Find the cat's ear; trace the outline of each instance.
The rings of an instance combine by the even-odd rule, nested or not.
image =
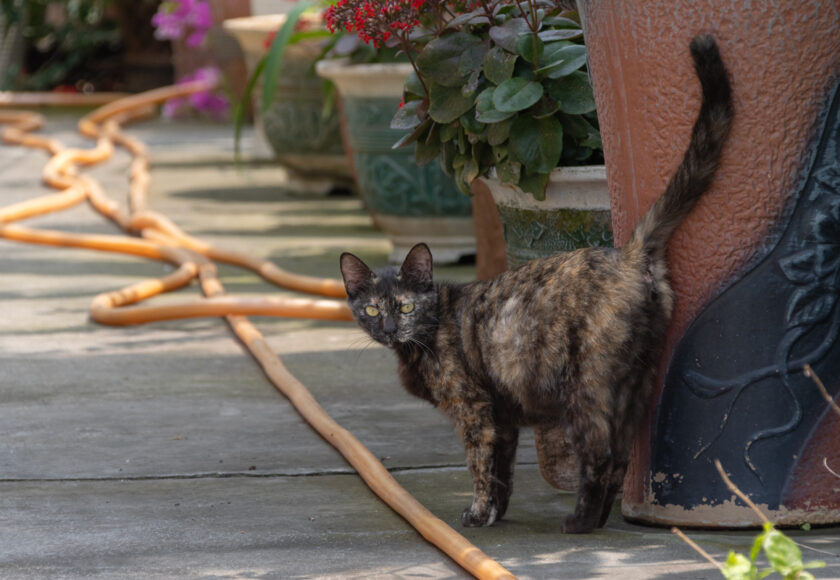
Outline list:
[[[406,278],[423,286],[430,286],[432,282],[433,262],[430,250],[425,243],[418,243],[410,250],[401,267],[401,274]]]
[[[351,253],[345,252],[340,256],[340,267],[345,286],[346,291],[349,297],[354,296],[371,281],[373,274],[370,268],[360,259]]]

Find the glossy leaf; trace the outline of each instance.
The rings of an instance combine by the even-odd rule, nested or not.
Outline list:
[[[439,123],[450,123],[454,121],[473,107],[474,101],[472,96],[464,96],[459,86],[452,87],[434,84],[430,88],[430,98],[429,115],[435,121]]]
[[[550,29],[544,30],[539,33],[540,38],[546,43],[562,40],[569,40],[579,38],[583,36],[583,31],[579,29],[555,29]]]
[[[390,123],[390,128],[398,130],[410,130],[418,126],[421,122],[417,112],[424,101],[416,100],[407,102],[400,106],[392,119]]]
[[[536,103],[543,96],[543,87],[540,83],[519,77],[514,77],[497,86],[492,96],[493,107],[502,112],[516,112],[524,110]]]
[[[549,173],[546,172],[523,176],[519,179],[518,185],[524,192],[529,193],[537,200],[541,201],[545,200],[546,195],[545,192],[549,178]]]
[[[512,53],[516,52],[517,41],[520,35],[530,32],[527,22],[521,18],[513,18],[506,21],[501,26],[494,26],[490,28],[488,33],[492,41],[497,45]]]
[[[412,131],[408,133],[398,140],[391,148],[394,149],[413,143],[422,137],[425,137],[426,133],[430,128],[432,124],[432,119],[427,119],[419,125]]]
[[[542,74],[549,78],[554,79],[560,78],[569,75],[583,67],[586,63],[586,50],[585,46],[572,44],[550,51],[546,50],[540,67],[537,72]]]
[[[497,146],[502,144],[508,140],[510,134],[510,130],[513,123],[513,117],[499,122],[495,122],[487,125],[487,142],[492,146]]]
[[[513,74],[515,64],[518,57],[517,55],[509,52],[500,47],[496,46],[487,51],[484,59],[483,68],[485,77],[494,84],[498,85],[511,78]]]
[[[403,88],[405,93],[408,93],[422,98],[427,96],[423,85],[415,71],[412,71],[407,78]]]
[[[461,56],[482,42],[478,38],[464,32],[458,32],[442,36],[433,40],[427,44],[417,57],[416,64],[420,72],[423,76],[433,80],[438,85],[450,87],[459,87],[462,83],[465,74],[461,72],[460,67]]]
[[[497,110],[493,103],[493,95],[495,91],[495,87],[491,87],[481,92],[476,99],[476,120],[483,123],[498,123],[514,116],[516,112],[502,112]]]
[[[530,63],[535,63],[539,62],[542,56],[544,48],[544,43],[539,36],[532,33],[519,35],[516,45],[517,53]]]
[[[561,111],[571,114],[582,114],[591,112],[595,110],[595,102],[593,92],[587,74],[582,72],[575,72],[570,75],[552,82],[548,88],[549,96],[557,102]]]
[[[509,151],[512,158],[524,165],[529,173],[547,173],[556,167],[561,157],[563,146],[563,128],[559,121],[553,117],[542,119],[537,119],[527,116],[518,116],[511,128],[509,140]]]

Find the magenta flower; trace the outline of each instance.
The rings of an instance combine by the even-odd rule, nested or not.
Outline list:
[[[186,46],[191,47],[198,47],[202,42],[213,23],[211,6],[207,0],[167,0],[162,2],[158,10],[152,19],[152,23],[155,28],[155,37],[160,40],[176,40],[186,37]]]
[[[180,117],[189,111],[194,110],[207,115],[216,120],[226,120],[230,107],[229,99],[215,91],[221,78],[221,72],[216,67],[206,67],[197,70],[193,73],[179,79],[178,84],[201,80],[207,81],[213,88],[209,90],[197,92],[185,97],[181,97],[169,100],[164,104],[163,111],[164,116],[168,118]]]

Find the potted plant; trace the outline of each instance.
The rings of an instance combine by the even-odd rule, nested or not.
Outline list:
[[[299,189],[316,193],[326,193],[334,187],[352,186],[352,173],[342,146],[337,112],[327,102],[322,80],[315,74],[314,65],[324,52],[328,36],[318,13],[306,12],[310,3],[299,3],[287,13],[228,19],[223,24],[225,30],[237,39],[245,54],[249,75],[248,87],[234,114],[237,130],[241,126],[246,102],[253,97],[255,121],[258,133],[271,147],[278,161],[289,170]]]
[[[375,45],[397,46],[406,54],[414,70],[404,85],[404,103],[395,116],[391,126],[408,132],[398,144],[414,144],[415,159],[421,166],[437,158],[464,193],[475,179],[484,179],[495,199],[505,226],[509,262],[514,265],[540,255],[592,244],[607,245],[612,243],[601,143],[593,97],[586,70],[586,54],[577,12],[567,10],[557,0],[482,0],[448,3],[402,0],[374,3],[363,0],[339,0],[329,12],[334,27],[353,32]],[[556,211],[555,202],[567,203]]]
[[[352,163],[358,190],[375,222],[387,235],[392,244],[391,262],[401,262],[416,243],[424,241],[431,247],[438,263],[453,263],[465,256],[475,254],[475,238],[470,199],[459,191],[454,182],[437,164],[417,165],[409,149],[394,149],[393,144],[401,137],[401,132],[390,127],[391,118],[401,102],[404,82],[413,70],[407,58],[393,47],[367,45],[354,35],[338,34],[333,48],[317,66],[318,74],[332,82],[337,90],[346,149]],[[334,30],[328,11],[327,25]]]

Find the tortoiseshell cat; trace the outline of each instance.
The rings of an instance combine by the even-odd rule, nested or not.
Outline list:
[[[693,39],[690,48],[704,97],[685,156],[663,193],[635,228],[631,238],[622,248],[588,248],[536,260],[489,280],[462,284],[432,282],[432,256],[426,244],[417,244],[401,266],[374,272],[350,252],[342,254],[340,264],[350,306],[358,323],[374,339],[395,351],[402,383],[410,393],[429,401],[452,419],[465,444],[467,463],[474,478],[474,498],[460,519],[465,526],[489,526],[504,515],[511,495],[514,460],[520,426],[565,424],[581,469],[575,512],[562,525],[566,533],[582,533],[604,525],[625,473],[632,441],[650,396],[665,333],[673,308],[673,294],[666,277],[666,242],[711,183],[732,119],[731,87],[715,41],[707,35]]]

